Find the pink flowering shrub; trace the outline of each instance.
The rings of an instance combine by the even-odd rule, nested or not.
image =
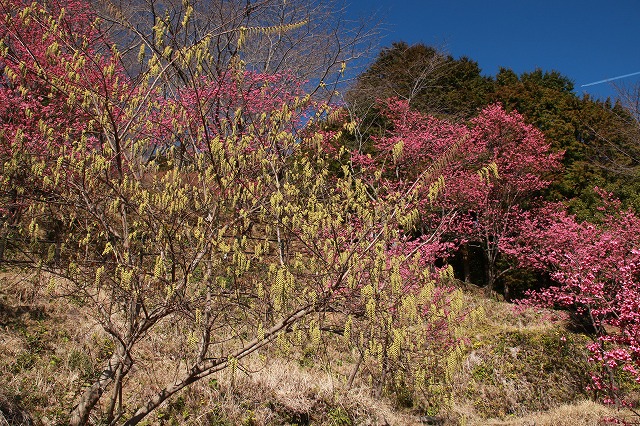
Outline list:
[[[618,389],[611,373],[617,370],[624,371],[640,383],[640,263],[640,219],[632,210],[622,211],[619,201],[610,198],[609,194],[601,193],[604,199],[603,220],[597,224],[576,221],[575,217],[567,214],[561,206],[549,206],[536,215],[528,215],[527,220],[522,223],[519,236],[504,242],[503,250],[519,259],[521,265],[548,272],[556,285],[533,293],[528,302],[575,311],[593,327],[595,340],[589,347],[592,354],[591,361],[602,368],[593,375],[594,388],[608,393],[614,399]]]
[[[381,178],[377,183],[382,194],[392,191],[401,193],[418,185],[419,193],[414,203],[419,213],[422,230],[439,230],[458,246],[471,242],[480,245],[485,253],[488,287],[492,289],[499,274],[496,267],[501,239],[508,236],[520,223],[524,209],[535,203],[535,195],[550,184],[551,174],[559,169],[562,153],[553,153],[539,130],[525,123],[524,118],[516,112],[508,113],[498,104],[488,106],[467,124],[454,123],[412,111],[406,102],[393,99],[386,101],[386,114],[391,123],[391,130],[384,136],[375,140],[374,154],[354,153],[354,162],[363,168],[364,179],[375,180],[377,170]]]

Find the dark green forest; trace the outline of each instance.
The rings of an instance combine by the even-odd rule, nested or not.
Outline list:
[[[601,100],[577,94],[572,81],[557,70],[534,70],[517,75],[506,65],[494,76],[486,76],[472,58],[462,57],[457,59],[432,47],[421,44],[409,45],[404,42],[396,42],[382,49],[371,65],[357,77],[357,82],[347,92],[345,98],[349,107],[364,115],[369,127],[367,136],[385,133],[385,124],[375,106],[378,99],[397,97],[407,100],[414,109],[424,113],[458,121],[468,120],[486,105],[499,101],[508,111],[516,110],[542,131],[555,150],[564,152],[563,169],[554,179],[553,185],[543,195],[546,199],[568,202],[571,212],[584,219],[594,219],[597,198],[593,192],[595,186],[612,193],[622,201],[625,207],[640,208],[638,197],[639,155],[638,149],[639,131],[638,116],[631,99],[637,99],[637,93],[621,93],[620,98]]]

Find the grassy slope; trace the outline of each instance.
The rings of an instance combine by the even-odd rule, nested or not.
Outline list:
[[[545,425],[597,425],[610,416],[624,417],[629,415],[588,400],[584,388],[588,381],[587,353],[583,347],[589,337],[566,330],[565,321],[550,312],[530,310],[516,313],[512,305],[485,299],[468,291],[467,304],[483,308],[485,315],[473,328],[468,330],[468,348],[452,384],[452,400],[447,411],[437,414],[444,424]],[[330,425],[371,424],[422,424],[419,413],[408,408],[393,408],[400,398],[390,394],[386,399],[374,399],[366,383],[358,383],[351,389],[346,389],[344,382],[352,364],[351,355],[341,353],[328,341],[324,351],[312,357],[293,356],[300,361],[286,361],[279,350],[254,358],[247,370],[233,375],[225,372],[195,384],[156,412],[147,424],[237,425],[317,424]],[[0,424],[48,424],[64,424],[76,392],[87,379],[96,375],[101,361],[109,357],[110,345],[83,307],[48,298],[41,282],[4,272],[0,278]],[[152,388],[159,377],[134,376],[131,378],[141,390]]]

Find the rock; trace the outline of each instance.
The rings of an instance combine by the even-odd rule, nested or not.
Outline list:
[[[441,418],[436,416],[421,416],[419,419],[422,424],[426,425],[435,426],[439,426],[444,425],[444,419]]]

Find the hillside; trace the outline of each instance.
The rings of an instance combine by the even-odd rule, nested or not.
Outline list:
[[[161,406],[146,424],[161,425],[305,425],[411,425],[432,424],[455,425],[603,425],[608,417],[633,418],[630,413],[592,402],[583,387],[589,382],[587,356],[584,346],[589,337],[567,329],[568,322],[549,310],[516,310],[512,304],[489,300],[471,291],[465,294],[466,303],[483,309],[486,314],[466,333],[469,340],[451,378],[440,396],[441,409],[429,415],[412,406],[411,395],[396,393],[383,398],[373,396],[369,385],[359,379],[349,388],[345,385],[355,360],[331,339],[323,341],[324,349],[316,355],[306,357],[304,346],[290,348],[288,354],[276,348],[244,363],[242,370],[214,374]],[[3,330],[0,351],[0,412],[3,425],[61,425],[67,423],[69,403],[75,399],[78,385],[99,373],[100,364],[114,350],[91,316],[91,309],[48,296],[45,286],[33,277],[3,272],[0,284],[0,322]],[[160,368],[162,360],[150,341],[140,353],[141,362],[153,364],[157,375],[171,375],[172,371]],[[163,377],[139,376],[134,373],[132,379],[141,397]],[[166,344],[175,338],[170,334],[155,336]]]
[[[120,425],[159,424],[459,424],[596,423],[638,419],[640,371],[640,238],[638,145],[640,90],[614,103],[577,96],[570,80],[554,70],[517,73],[505,68],[488,77],[471,58],[455,58],[423,44],[394,43],[353,81],[345,74],[370,45],[369,25],[353,26],[331,2],[266,0],[261,2],[137,1],[132,5],[76,0],[0,0],[0,424]]]

